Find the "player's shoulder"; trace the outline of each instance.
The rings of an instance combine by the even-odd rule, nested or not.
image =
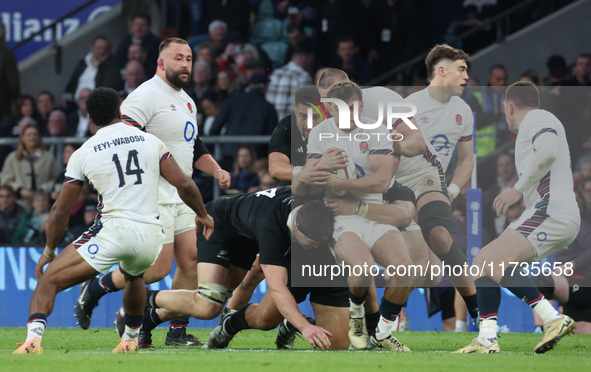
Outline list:
[[[374,100],[380,102],[396,102],[405,100],[401,95],[394,91],[390,89],[385,87],[378,86],[374,87],[366,88],[362,89],[362,101],[368,101]]]
[[[312,128],[311,132],[318,132],[336,129],[337,127],[333,117],[331,117],[324,120],[314,127]]]
[[[277,125],[277,128],[287,129],[291,129],[292,125],[292,120],[291,113],[287,115],[280,120]]]
[[[533,130],[537,128],[548,127],[546,126],[554,127],[563,126],[559,120],[555,115],[548,111],[541,109],[536,109],[530,111],[526,114],[520,127],[525,124],[526,128]]]
[[[425,87],[425,88],[410,94],[405,99],[406,101],[411,102],[416,104],[419,103],[424,103],[426,99],[430,98],[428,91],[428,87]]]

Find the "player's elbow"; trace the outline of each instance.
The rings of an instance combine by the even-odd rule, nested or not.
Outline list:
[[[276,179],[280,179],[281,173],[281,167],[277,164],[275,162],[271,162],[269,165],[269,172],[272,177]]]
[[[180,195],[186,195],[190,193],[192,188],[195,184],[194,183],[189,177],[186,176],[181,178],[175,183],[175,187],[176,187]]]

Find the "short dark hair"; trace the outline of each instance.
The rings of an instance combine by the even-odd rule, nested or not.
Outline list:
[[[301,233],[310,239],[316,242],[328,242],[332,237],[334,229],[335,219],[331,212],[322,200],[313,200],[304,204],[299,210],[296,217],[296,224]]]
[[[294,50],[292,55],[292,59],[297,58],[304,56],[308,56],[312,54],[313,54],[312,49],[307,45],[304,43],[299,44]]]
[[[42,90],[42,91],[38,93],[37,98],[38,100],[41,95],[48,95],[53,104],[54,102],[55,104],[55,98],[53,94],[48,90]]]
[[[506,67],[502,64],[500,63],[496,63],[491,66],[489,70],[489,76],[491,75],[493,71],[499,69],[504,71],[507,72],[507,71]]]
[[[528,81],[519,81],[512,84],[506,89],[505,98],[506,101],[511,102],[518,108],[522,109],[523,108],[531,107],[540,108],[540,96],[537,87]]]
[[[159,54],[160,54],[172,43],[174,43],[184,45],[188,45],[188,44],[184,39],[176,37],[172,37],[167,39],[166,39],[160,43],[159,48]]]
[[[108,42],[110,45],[110,40],[104,35],[97,35],[92,39],[92,43],[91,46],[94,46],[97,40],[104,40]]]
[[[301,88],[296,91],[295,98],[295,105],[312,103],[316,105],[316,102],[320,102],[320,95],[317,87],[313,85],[309,85]]]
[[[9,185],[7,184],[0,187],[0,191],[3,190],[4,190],[10,193],[11,195],[16,197],[16,193],[15,190]]]
[[[435,73],[435,66],[444,59],[448,59],[454,62],[457,60],[462,60],[466,61],[469,59],[469,55],[465,52],[459,49],[450,46],[446,44],[439,44],[433,47],[425,59],[425,63],[427,68],[428,77],[432,79]]]
[[[335,83],[339,81],[348,80],[347,74],[342,70],[334,68],[327,68],[320,76],[317,82],[317,86],[322,87],[329,87]]]
[[[336,98],[346,102],[350,101],[352,99],[360,101],[362,100],[362,92],[359,86],[355,83],[351,81],[340,81],[331,86],[327,94],[327,97],[332,98]]]
[[[216,107],[221,107],[222,103],[222,100],[220,96],[214,91],[209,91],[205,92],[201,99],[201,101],[208,100],[212,102]]]
[[[536,70],[532,69],[529,69],[527,70],[521,74],[521,78],[525,77],[531,79],[534,85],[540,85],[540,82],[539,75]]]
[[[137,18],[142,18],[146,20],[149,27],[150,25],[151,27],[151,18],[149,14],[145,13],[139,13],[133,17],[134,19]]]
[[[89,116],[97,126],[103,126],[108,124],[114,120],[117,116],[117,113],[120,106],[120,100],[119,95],[113,88],[101,87],[92,91],[86,103],[87,109]]]
[[[352,37],[347,35],[339,38],[337,43],[337,47],[342,43],[346,43],[351,42],[356,45],[357,45],[356,40]]]

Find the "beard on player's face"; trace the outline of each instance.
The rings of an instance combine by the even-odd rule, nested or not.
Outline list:
[[[191,72],[187,69],[182,69],[177,71],[173,71],[172,69],[167,67],[165,71],[165,76],[168,81],[173,85],[181,89],[185,87],[190,83],[191,79]],[[182,77],[181,78],[181,74],[188,74]]]

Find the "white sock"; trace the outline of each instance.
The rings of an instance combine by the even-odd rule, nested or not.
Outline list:
[[[543,321],[545,325],[550,322],[557,319],[561,316],[559,312],[554,308],[548,300],[544,299],[539,302],[534,308],[534,310],[540,317]]]
[[[455,332],[466,332],[467,330],[467,321],[464,320],[456,319]]]
[[[27,324],[27,337],[25,341],[26,342],[36,337],[42,338],[45,328],[45,322],[43,321],[33,321]]]
[[[125,341],[133,340],[137,341],[141,327],[134,328],[130,328],[130,327],[126,325],[125,327],[125,331],[122,337],[122,342],[127,342]]]
[[[497,341],[498,340],[496,331],[497,329],[497,321],[495,320],[486,319],[481,322],[479,334],[478,339],[483,345],[488,346]]]
[[[363,318],[365,315],[364,303],[358,305],[349,300],[350,302],[350,317],[353,318]]]
[[[380,319],[376,328],[374,336],[377,340],[383,340],[391,336],[392,328],[394,324],[396,319],[390,320],[385,319],[383,316],[380,316]]]

